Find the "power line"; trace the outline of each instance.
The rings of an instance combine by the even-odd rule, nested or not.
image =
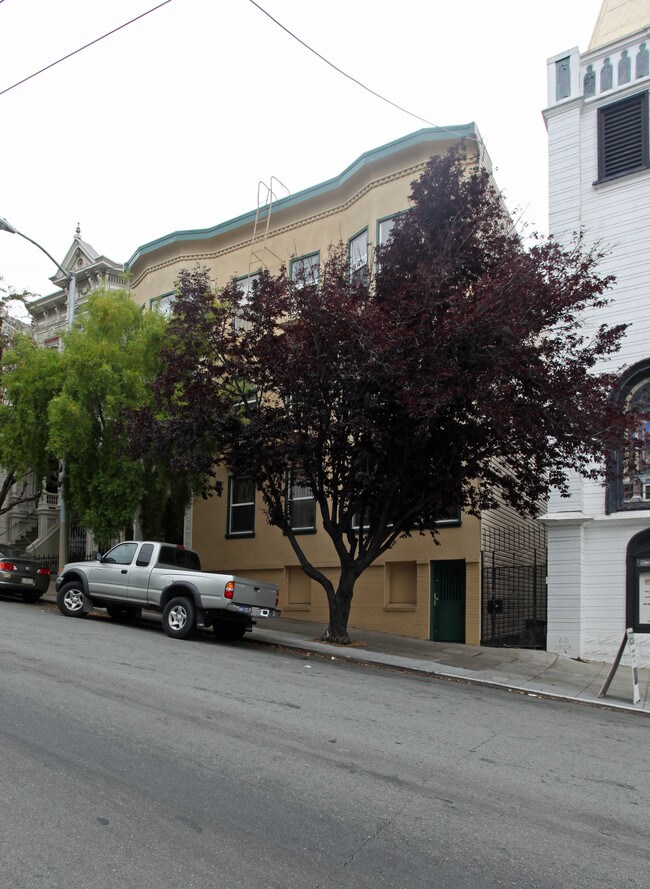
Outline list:
[[[425,118],[407,109],[372,89],[358,79],[344,71],[316,50],[275,18],[255,0],[249,0],[255,7],[300,44],[337,72],[377,98],[411,117],[427,125],[458,136],[462,135],[467,139],[481,145],[480,140],[474,137],[459,133],[449,128],[437,125]]]
[[[33,73],[8,87],[0,91],[1,96],[46,71],[97,43],[121,30],[173,1],[171,0],[162,0],[164,1],[119,26],[104,34]],[[0,3],[5,1],[0,0]]]
[[[351,75],[341,69],[317,51],[274,17],[254,0],[249,1],[278,26],[309,51],[336,71],[362,88],[376,97],[408,115],[430,126],[436,126],[432,122],[406,109],[375,91]]]
[[[486,151],[486,147],[484,142],[476,136],[470,136],[465,133],[460,133],[450,127],[443,127],[399,105],[367,86],[355,77],[340,68],[316,50],[275,18],[254,0],[249,1],[282,30],[312,53],[323,62],[338,73],[350,80],[362,89],[401,112],[420,121],[430,127],[434,127],[439,130],[457,137],[461,137],[477,144],[479,152],[479,157],[482,164]]]

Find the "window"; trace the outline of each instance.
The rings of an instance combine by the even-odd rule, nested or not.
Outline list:
[[[387,244],[397,220],[401,214],[397,213],[385,218],[377,220],[377,243],[380,248]],[[377,271],[380,271],[380,263],[378,258],[377,261]]]
[[[229,485],[228,527],[227,532],[228,536],[250,536],[254,534],[255,501],[255,487],[252,479],[245,477],[239,478],[230,478]]]
[[[648,151],[648,104],[647,91],[606,106],[598,110],[598,180],[604,181],[647,168],[649,164]]]
[[[117,545],[101,558],[103,562],[112,564],[127,565],[131,564],[134,555],[139,545],[134,542],[126,542]]]
[[[173,305],[176,300],[176,295],[173,293],[169,293],[155,298],[150,301],[150,307],[152,311],[156,311],[166,316],[171,314]]]
[[[634,366],[628,373],[619,390],[619,398],[624,401],[629,412],[638,415],[639,422],[623,453],[615,454],[612,462],[614,471],[613,478],[608,487],[607,498],[607,512],[627,510],[650,509],[650,361],[646,361]]]
[[[352,284],[362,284],[367,282],[368,270],[368,229],[364,230],[349,240],[349,254],[350,276]]]
[[[450,526],[461,526],[461,510],[457,507],[452,507],[446,510],[446,515],[435,522],[435,527]]]
[[[310,284],[318,284],[319,280],[320,266],[320,254],[317,252],[311,254],[296,258],[291,261],[291,279],[298,288]]]
[[[381,246],[386,245],[399,214],[395,214],[395,215],[379,220],[377,224],[377,240],[379,245]]]
[[[249,300],[249,296],[251,292],[254,282],[259,279],[259,273],[255,273],[237,279],[236,284],[238,291],[242,294],[241,301],[241,305],[243,306],[247,304]],[[246,324],[242,318],[238,316],[235,316],[233,324],[235,330],[245,330]]]
[[[316,523],[316,504],[312,489],[298,471],[293,471],[289,479],[289,491],[288,510],[290,523],[292,530],[300,532],[315,531]]]
[[[153,544],[148,543],[144,543],[141,547],[136,562],[136,566],[141,567],[145,567],[149,565],[151,558],[154,549]]]
[[[650,500],[650,379],[645,379],[632,388],[627,400],[629,412],[639,414],[641,418],[627,452],[624,469],[625,473],[623,480],[623,506],[647,505]]]
[[[559,101],[570,96],[571,92],[570,56],[555,62],[556,75],[556,101]]]
[[[197,553],[179,546],[161,546],[158,562],[159,567],[160,566],[197,571],[201,571],[200,561]]]
[[[356,512],[353,516],[351,525],[353,530],[357,531],[361,530],[360,519],[360,513]],[[370,527],[370,515],[366,512],[364,512],[364,521],[362,530],[367,531]],[[387,528],[392,528],[392,522],[388,522]]]

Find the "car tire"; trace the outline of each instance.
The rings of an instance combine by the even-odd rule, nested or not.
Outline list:
[[[23,601],[30,604],[36,603],[42,596],[44,594],[41,592],[23,592],[22,595]]]
[[[141,608],[135,606],[123,605],[107,605],[106,610],[111,619],[117,622],[128,623],[138,618],[141,613]]]
[[[71,581],[61,587],[57,595],[57,605],[62,614],[69,617],[85,617],[89,610],[86,606],[85,595],[82,584],[76,581]]]
[[[244,638],[247,628],[245,621],[226,620],[221,621],[215,621],[213,624],[213,630],[217,639],[221,641],[234,641]]]
[[[162,622],[164,632],[172,638],[184,639],[192,634],[196,625],[196,609],[194,603],[190,598],[182,596],[177,596],[170,600],[165,606],[163,611]]]

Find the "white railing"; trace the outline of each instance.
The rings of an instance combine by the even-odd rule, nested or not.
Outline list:
[[[39,502],[39,507],[44,507],[55,510],[59,508],[59,493],[51,493],[44,490],[41,495]]]
[[[35,528],[37,523],[35,516],[33,516],[20,522],[18,521],[12,521],[11,526],[10,535],[12,542],[19,540],[24,534]]]

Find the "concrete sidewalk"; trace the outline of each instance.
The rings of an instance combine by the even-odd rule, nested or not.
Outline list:
[[[597,697],[610,669],[610,664],[570,660],[545,651],[508,648],[490,648],[459,644],[439,643],[354,628],[349,629],[354,645],[340,646],[318,641],[324,629],[322,624],[282,618],[266,622],[259,622],[249,640],[302,650],[327,657],[357,662],[518,691],[530,694],[650,714],[650,670],[639,669],[640,704],[632,705],[632,672],[629,666],[620,665],[605,698]]]
[[[284,618],[258,622],[252,634],[247,634],[245,642],[263,644],[312,653],[321,656],[476,684],[507,689],[528,694],[641,713],[650,714],[650,669],[639,669],[640,702],[637,706],[632,704],[632,672],[629,666],[620,665],[605,698],[598,697],[610,668],[608,664],[570,660],[545,651],[509,648],[492,648],[450,643],[440,643],[355,628],[349,630],[354,643],[348,646],[334,645],[318,641],[324,630],[323,624]],[[43,601],[56,602],[56,593],[50,591],[43,597]],[[155,612],[145,612],[144,617],[159,620]]]

